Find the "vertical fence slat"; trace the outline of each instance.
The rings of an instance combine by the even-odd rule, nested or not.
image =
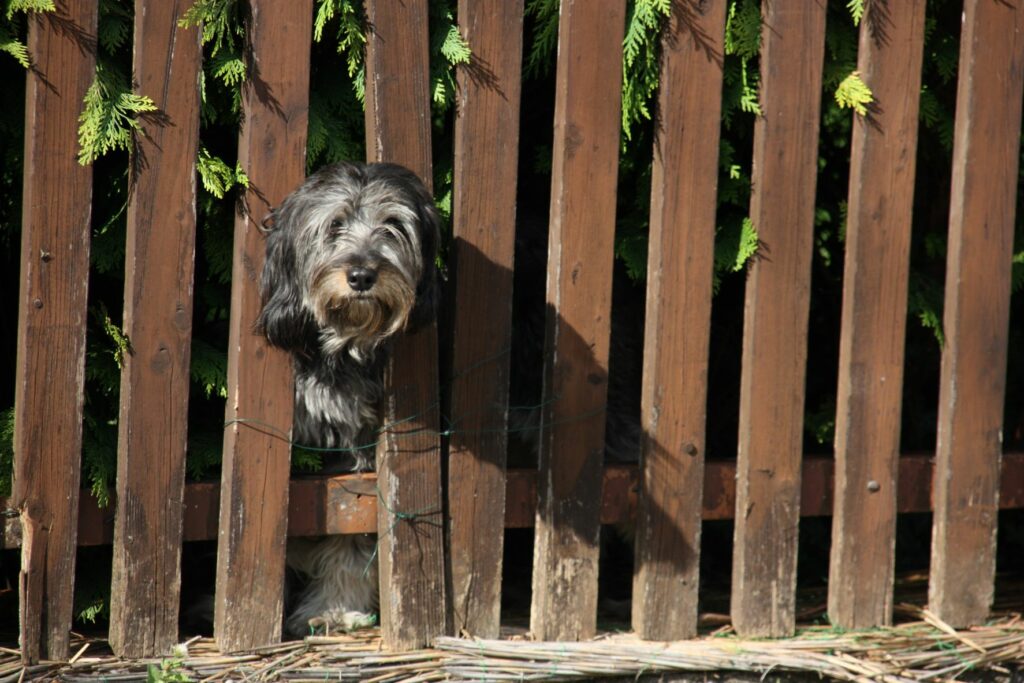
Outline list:
[[[447,631],[444,564],[443,502],[439,433],[438,346],[436,325],[430,325],[398,340],[385,373],[386,399],[380,415],[384,426],[376,455],[380,501],[378,508],[378,553],[380,572],[380,612],[384,643],[391,649],[413,649],[424,646]],[[371,31],[367,39],[366,116],[367,155],[371,160],[401,163],[421,177],[428,187],[432,187],[428,54],[428,10],[426,0],[409,0],[401,4],[390,0],[370,0],[366,8]]]
[[[944,320],[946,341],[943,351],[934,491],[935,495],[929,605],[943,619],[955,627],[976,624],[986,620],[993,600],[999,479],[1008,343],[1010,283],[1021,125],[1022,77],[1024,73],[1024,7],[1021,2],[995,2],[991,0],[968,0],[965,4],[960,57],[954,143]]]
[[[652,183],[651,218],[642,403],[643,427],[642,485],[637,518],[636,559],[633,588],[633,627],[642,638],[660,640],[688,638],[696,635],[705,435],[707,381],[720,122],[720,99],[714,95],[722,90],[723,36],[726,1],[675,3],[664,41]]]
[[[55,13],[30,13],[28,48],[34,64],[27,74],[21,265],[15,398],[14,473],[13,505],[20,511],[23,537],[20,585],[20,618],[22,657],[27,661],[67,658],[71,623],[79,493],[92,180],[92,167],[79,165],[76,158],[78,118],[86,91],[93,79],[96,54],[97,3],[90,0],[70,0],[58,3]]]
[[[731,613],[737,631],[745,635],[783,636],[792,632],[795,624],[795,590],[805,372],[820,104],[826,7],[824,0],[773,0],[763,6],[760,104],[762,111],[755,124],[751,218],[762,243],[748,276],[745,307],[738,447],[736,516]]]
[[[304,179],[308,106],[309,56],[312,15],[311,0],[281,1],[251,0],[247,34],[249,38],[249,72],[243,88],[243,116],[239,142],[239,161],[250,181],[243,210],[236,214],[228,366],[228,397],[224,446],[216,585],[215,636],[222,650],[233,651],[279,641],[281,632],[291,430],[294,399],[290,358],[285,353],[271,347],[252,330],[259,311],[259,281],[266,246],[259,225],[272,207],[277,205]]]
[[[519,121],[523,0],[461,0],[457,16],[473,52],[472,63],[458,67],[459,100],[455,129],[455,167],[453,212],[455,293],[451,401],[451,413],[456,429],[450,441],[449,480],[450,542],[453,632],[493,638],[499,636],[507,437],[505,430],[508,406],[513,254],[514,249]]]
[[[135,74],[137,92],[151,97],[163,116],[147,119],[135,153],[127,220],[124,328],[132,344],[122,369],[115,530],[109,640],[113,649],[121,657],[144,657],[166,653],[177,640],[185,458],[187,443],[189,375],[195,235],[196,160],[199,120],[200,33],[196,27],[182,28],[177,23],[189,3],[182,1],[156,4],[135,0]]]
[[[544,387],[544,414],[541,438],[531,614],[532,636],[546,640],[579,640],[593,636],[596,627],[599,515],[607,390],[611,291],[620,116],[621,51],[626,3],[620,0],[598,4],[583,0],[565,0],[561,3],[556,86],[548,271]]]
[[[854,115],[844,274],[844,295],[837,398],[835,508],[832,535],[828,609],[832,623],[852,629],[891,624],[892,617],[897,480],[906,311],[925,8],[924,0],[889,0],[870,3],[861,23],[858,70],[875,97],[868,116]]]

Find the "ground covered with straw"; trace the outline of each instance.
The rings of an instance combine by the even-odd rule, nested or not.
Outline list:
[[[607,634],[586,643],[533,642],[520,630],[498,640],[440,638],[432,649],[400,654],[384,651],[376,629],[330,637],[315,637],[241,654],[223,655],[209,638],[195,638],[180,645],[173,656],[161,659],[125,661],[114,658],[102,640],[76,636],[69,662],[47,662],[25,669],[17,649],[0,650],[0,682],[25,680],[182,682],[189,681],[369,681],[377,683],[405,681],[526,681],[598,680],[625,677],[635,680],[679,680],[696,672],[696,681],[715,674],[746,674],[751,680],[808,675],[839,680],[902,683],[961,679],[1024,681],[1024,622],[1019,614],[1005,614],[982,627],[956,631],[925,610],[901,604],[899,614],[913,619],[889,628],[845,632],[821,625],[802,628],[794,638],[778,640],[747,640],[736,637],[726,625],[695,640],[667,643],[644,642],[627,633]]]

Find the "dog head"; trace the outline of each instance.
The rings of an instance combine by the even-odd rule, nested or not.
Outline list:
[[[435,319],[438,291],[435,261],[439,238],[439,217],[426,188],[414,173],[398,165],[341,163],[326,167],[311,176],[274,211],[268,220],[267,250],[261,285],[263,307],[256,325],[273,345],[293,351],[309,351],[317,345],[325,353],[349,352],[357,361],[368,357],[378,345],[402,330],[412,330]]]

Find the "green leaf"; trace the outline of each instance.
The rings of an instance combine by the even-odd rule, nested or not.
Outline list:
[[[863,17],[867,0],[848,0],[847,7],[851,15],[854,25],[857,26]]]
[[[236,186],[248,187],[248,178],[236,164],[234,170],[218,157],[213,156],[205,146],[201,146],[197,158],[197,168],[203,187],[214,196],[219,199],[223,199],[227,192]]]
[[[23,67],[28,69],[31,64],[27,46],[15,37],[10,34],[4,27],[0,26],[0,52],[5,52],[10,55]]]
[[[468,43],[459,31],[457,26],[453,24],[450,27],[440,48],[441,53],[451,65],[462,64],[469,64],[472,52]]]
[[[156,111],[157,107],[148,96],[133,93],[128,86],[127,79],[117,71],[98,63],[94,80],[84,96],[84,107],[79,119],[79,149],[78,160],[81,165],[87,165],[113,150],[131,150],[133,134],[142,130],[138,118],[140,114]]]
[[[53,0],[9,0],[9,2],[6,14],[6,18],[10,20],[15,12],[29,13],[30,12],[55,12],[56,8]]]
[[[867,106],[874,101],[872,91],[862,80],[859,72],[855,70],[848,75],[839,85],[835,92],[835,99],[838,105],[843,108],[852,108],[858,115],[867,116]]]

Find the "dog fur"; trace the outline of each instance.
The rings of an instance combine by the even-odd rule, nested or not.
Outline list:
[[[295,378],[294,442],[302,446],[337,449],[338,460],[330,469],[362,472],[373,468],[385,363],[393,337],[431,322],[436,316],[438,289],[435,261],[439,238],[439,218],[427,188],[411,171],[395,164],[340,163],[324,168],[308,178],[268,217],[266,255],[261,284],[263,305],[257,326],[271,344],[292,353]],[[373,537],[362,535],[290,540],[287,555],[288,566],[307,581],[286,618],[286,631],[293,635],[307,634],[312,626],[346,630],[370,624],[377,605],[377,579]]]

